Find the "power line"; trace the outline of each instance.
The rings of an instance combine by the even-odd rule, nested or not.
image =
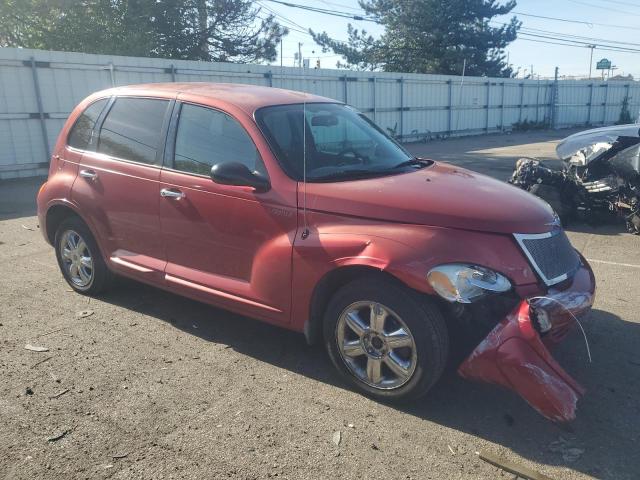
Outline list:
[[[551,20],[569,23],[572,23],[586,25],[590,27],[597,26],[603,26],[605,27],[616,28],[638,31],[638,26],[619,25],[604,23],[593,22],[577,20],[555,17],[546,16],[513,11],[512,13],[517,15],[541,19]]]
[[[304,10],[338,17],[345,18],[362,21],[367,21],[375,23],[379,23],[377,19],[364,16],[354,14],[347,12],[342,11],[325,9],[323,8],[297,4],[284,1],[280,0],[264,0],[274,3],[280,4],[288,7],[301,9]]]
[[[288,29],[310,36],[309,32],[303,26],[288,18],[282,15],[276,11],[265,5],[259,2],[255,2],[260,6],[288,25]]]
[[[355,7],[342,4],[334,2],[327,0],[319,0],[325,5],[338,7],[359,12],[362,12],[362,9],[359,7]]]
[[[607,3],[611,3],[623,5],[636,7],[640,7],[637,3],[633,3],[617,0],[600,0]]]
[[[603,9],[609,11],[611,11],[628,15],[636,16],[640,16],[640,14],[617,9],[616,8],[612,8],[608,6],[604,6],[596,5],[585,2],[584,2],[577,0],[568,0],[571,2],[579,5],[586,6],[593,8]]]
[[[534,41],[538,43],[544,43],[582,48],[589,46],[590,44],[583,42],[579,42],[574,40],[552,37],[523,33],[524,37],[520,36],[518,40]],[[596,45],[597,49],[603,51],[610,51],[622,53],[640,53],[640,49],[632,49],[608,46]],[[528,38],[529,34],[534,37],[534,39]]]
[[[640,53],[640,49],[634,49],[634,48],[610,45],[595,44],[593,43],[580,40],[575,40],[567,38],[523,32],[518,35],[531,36],[537,38],[553,40],[558,41],[568,42],[585,47],[593,44],[599,49],[604,49],[614,51],[626,52],[633,53]]]
[[[553,31],[538,29],[531,27],[523,27],[518,31],[518,35],[529,33],[557,35],[567,39],[573,39],[590,41],[589,43],[599,42],[603,44],[602,46],[608,46],[617,47],[621,44],[621,48],[627,48],[623,45],[628,45],[636,47],[640,47],[640,43],[611,40],[601,38],[581,36],[579,35],[567,34]],[[507,26],[510,24],[495,21],[491,21],[492,24],[497,25]],[[609,44],[617,44],[615,45],[607,45]]]

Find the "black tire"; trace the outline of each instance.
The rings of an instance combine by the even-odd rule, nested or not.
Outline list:
[[[554,186],[539,184],[535,184],[529,188],[529,192],[547,202],[560,218],[562,224],[566,225],[571,217],[574,207],[563,199],[560,189]]]
[[[57,261],[62,274],[69,286],[79,293],[86,295],[96,295],[104,291],[110,286],[112,279],[112,275],[105,263],[102,255],[93,235],[82,219],[76,216],[72,216],[62,221],[58,227],[55,234],[54,245]],[[79,285],[72,280],[71,275],[63,260],[61,244],[67,232],[70,231],[76,232],[84,241],[92,259],[91,278],[87,285]]]
[[[444,319],[434,300],[418,293],[382,275],[372,275],[355,280],[338,290],[330,301],[325,313],[323,325],[325,345],[332,362],[345,380],[367,395],[376,399],[386,401],[410,401],[422,397],[436,383],[445,368],[448,359],[449,341],[447,329]],[[362,301],[379,303],[391,310],[404,322],[413,338],[417,356],[413,372],[407,382],[395,388],[385,389],[369,385],[356,376],[347,365],[341,354],[338,344],[337,331],[340,317],[347,307]],[[365,355],[364,361],[368,361]]]

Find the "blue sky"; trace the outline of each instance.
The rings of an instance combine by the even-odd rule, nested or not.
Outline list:
[[[640,39],[637,34],[640,30],[640,0],[519,0],[514,11],[528,14],[623,26],[627,28],[572,23],[516,15],[523,23],[523,27],[531,29],[530,33],[553,36],[553,33],[542,33],[537,30],[622,42],[633,43],[637,45],[619,44],[640,50]],[[523,37],[518,39],[507,48],[510,63],[528,73],[533,65],[534,74],[549,77],[553,76],[555,66],[560,67],[560,75],[588,76],[590,48],[545,44],[527,40]],[[383,28],[374,23],[350,20],[301,10],[274,3],[267,0],[259,0],[259,4],[274,11],[280,16],[279,22],[298,30],[312,29],[326,32],[335,39],[346,40],[347,23],[351,23],[358,28],[364,28],[376,36],[383,32]],[[302,56],[310,58],[312,66],[319,57],[323,68],[334,68],[340,57],[322,52],[309,35],[292,30],[283,43],[283,65],[293,65],[293,57],[298,48],[298,42],[302,42]],[[617,66],[616,74],[632,74],[636,79],[640,79],[640,51],[632,53],[600,50],[596,47],[593,57],[593,76],[601,74],[594,69],[596,61],[603,58],[612,60],[613,65]],[[356,0],[288,0],[290,2],[357,14],[360,10]],[[505,22],[512,15],[495,20]],[[294,22],[297,26],[286,22],[284,18]]]

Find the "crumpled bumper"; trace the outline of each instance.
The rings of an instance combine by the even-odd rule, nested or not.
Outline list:
[[[551,355],[547,347],[563,338],[575,322],[572,315],[578,317],[589,311],[593,303],[595,292],[595,282],[593,273],[583,258],[583,264],[572,280],[571,285],[562,290],[551,289],[543,298],[533,297],[522,300],[489,334],[474,350],[457,370],[462,377],[501,385],[516,392],[541,414],[552,421],[560,422],[574,420],[577,401],[585,392],[584,388],[566,373]],[[553,326],[542,338],[533,324],[533,309],[544,308]]]

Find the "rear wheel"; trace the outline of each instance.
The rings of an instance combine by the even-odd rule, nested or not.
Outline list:
[[[324,337],[329,356],[342,376],[366,394],[384,400],[411,400],[424,395],[439,378],[445,366],[448,352],[448,336],[442,315],[432,301],[384,277],[373,276],[354,281],[338,291],[329,304],[324,321]]]
[[[104,290],[110,282],[111,275],[101,255],[95,239],[83,221],[77,217],[71,217],[61,222],[56,232],[54,246],[59,267],[67,283],[76,291],[80,293],[94,295]]]

